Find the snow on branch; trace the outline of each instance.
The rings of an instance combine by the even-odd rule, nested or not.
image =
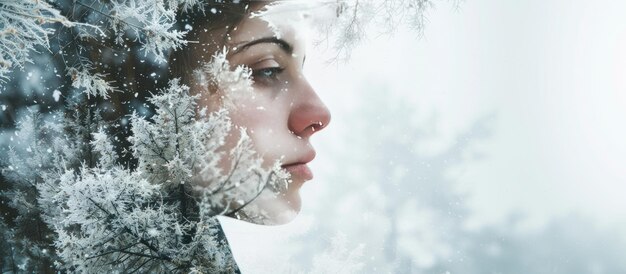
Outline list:
[[[31,55],[39,51],[49,51],[51,55],[59,55],[65,64],[67,73],[71,78],[73,87],[84,90],[87,95],[108,97],[109,93],[116,90],[95,65],[103,65],[95,60],[90,60],[80,55],[85,54],[84,45],[91,43],[102,43],[109,37],[113,37],[117,46],[128,47],[124,42],[131,41],[139,45],[145,56],[152,56],[157,63],[166,63],[170,51],[180,49],[189,43],[185,38],[187,30],[177,30],[177,14],[198,10],[202,12],[207,4],[201,0],[155,0],[75,1],[63,2],[48,0],[26,0],[22,1],[8,0],[0,0],[0,81],[7,81],[12,68],[24,68],[24,64],[33,62]],[[66,50],[73,47],[79,50]],[[50,39],[54,33],[56,39]],[[78,62],[71,62],[78,57]],[[69,14],[67,18],[61,14]]]
[[[211,61],[205,63],[198,69],[194,71],[195,81],[199,83],[205,92],[219,91],[223,93],[222,100],[225,107],[233,107],[233,101],[244,96],[249,96],[253,91],[252,87],[253,83],[252,76],[252,72],[249,67],[242,65],[232,68],[229,61],[227,60],[228,52],[226,48],[215,53],[212,57]]]
[[[38,49],[48,49],[50,45],[48,35],[54,33],[54,29],[48,24],[55,23],[59,23],[67,27],[71,27],[75,24],[60,14],[60,12],[45,1],[35,0],[25,0],[21,1],[9,0],[0,0],[0,81],[5,80],[12,67],[23,68],[24,63],[32,62],[30,55],[31,51],[35,51]]]
[[[180,8],[184,12],[192,10],[194,7],[203,8],[203,4],[198,0],[172,0],[166,1],[125,0],[121,1],[112,1],[108,17],[110,22],[110,26],[117,38],[116,42],[121,45],[126,32],[131,32],[135,39],[142,45],[145,55],[152,54],[157,62],[165,62],[167,51],[179,49],[186,45],[188,42],[184,37],[187,31],[181,31],[174,29],[176,22],[176,15]],[[79,1],[83,6],[91,7],[87,5],[83,4]]]
[[[78,89],[82,89],[85,94],[87,94],[88,98],[91,96],[100,96],[105,99],[109,98],[109,93],[113,92],[118,90],[113,86],[111,81],[106,81],[105,78],[107,76],[100,73],[92,73],[89,69],[92,65],[86,65],[79,69],[73,67],[69,67],[67,71],[67,75],[71,76],[72,82],[72,87]]]

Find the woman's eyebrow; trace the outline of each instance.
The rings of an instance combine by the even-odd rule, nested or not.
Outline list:
[[[276,37],[265,37],[248,42],[238,47],[237,48],[233,54],[236,54],[241,52],[254,45],[262,43],[271,43],[279,45],[281,49],[285,51],[287,54],[291,55],[293,52],[293,46],[284,40]]]

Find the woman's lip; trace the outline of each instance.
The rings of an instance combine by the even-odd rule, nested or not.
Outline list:
[[[312,172],[306,163],[294,163],[296,164],[283,165],[282,168],[283,168],[287,171],[293,176],[302,179],[306,180],[310,180],[314,177]]]

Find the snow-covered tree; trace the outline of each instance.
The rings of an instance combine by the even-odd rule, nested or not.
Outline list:
[[[174,79],[168,88],[153,96],[149,101],[155,106],[156,114],[149,120],[135,114],[131,116],[132,134],[130,138],[132,153],[137,160],[137,167],[132,169],[118,163],[114,148],[103,124],[92,118],[90,123],[80,123],[85,118],[78,116],[42,122],[35,112],[19,123],[17,135],[24,135],[19,148],[11,149],[7,168],[2,172],[12,183],[10,190],[3,192],[19,215],[14,221],[18,230],[6,230],[4,237],[13,239],[18,247],[25,249],[18,257],[25,270],[41,271],[39,264],[47,263],[45,267],[50,268],[53,261],[60,270],[92,272],[113,271],[187,272],[192,270],[207,273],[233,270],[235,266],[231,255],[218,235],[217,215],[234,215],[270,185],[274,187],[286,179],[282,171],[263,169],[260,159],[251,148],[250,138],[243,134],[236,147],[226,152],[220,150],[232,127],[226,110],[210,113],[197,107],[197,96],[189,95],[189,89]],[[20,229],[31,227],[34,220],[40,228],[40,238],[16,237]],[[219,165],[224,153],[232,153],[230,165],[222,170]]]

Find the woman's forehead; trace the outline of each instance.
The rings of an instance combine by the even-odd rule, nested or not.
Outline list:
[[[300,51],[304,49],[304,42],[303,35],[299,35],[297,29],[289,25],[279,25],[272,28],[268,23],[268,22],[259,17],[247,17],[237,25],[229,35],[227,41],[227,45],[231,48],[236,48],[259,39],[265,39],[271,37],[280,37],[280,39],[285,41],[296,51]]]
[[[274,32],[267,22],[258,17],[254,17],[246,16],[229,34],[229,44],[238,44],[248,42],[262,37],[266,37],[275,36]]]

